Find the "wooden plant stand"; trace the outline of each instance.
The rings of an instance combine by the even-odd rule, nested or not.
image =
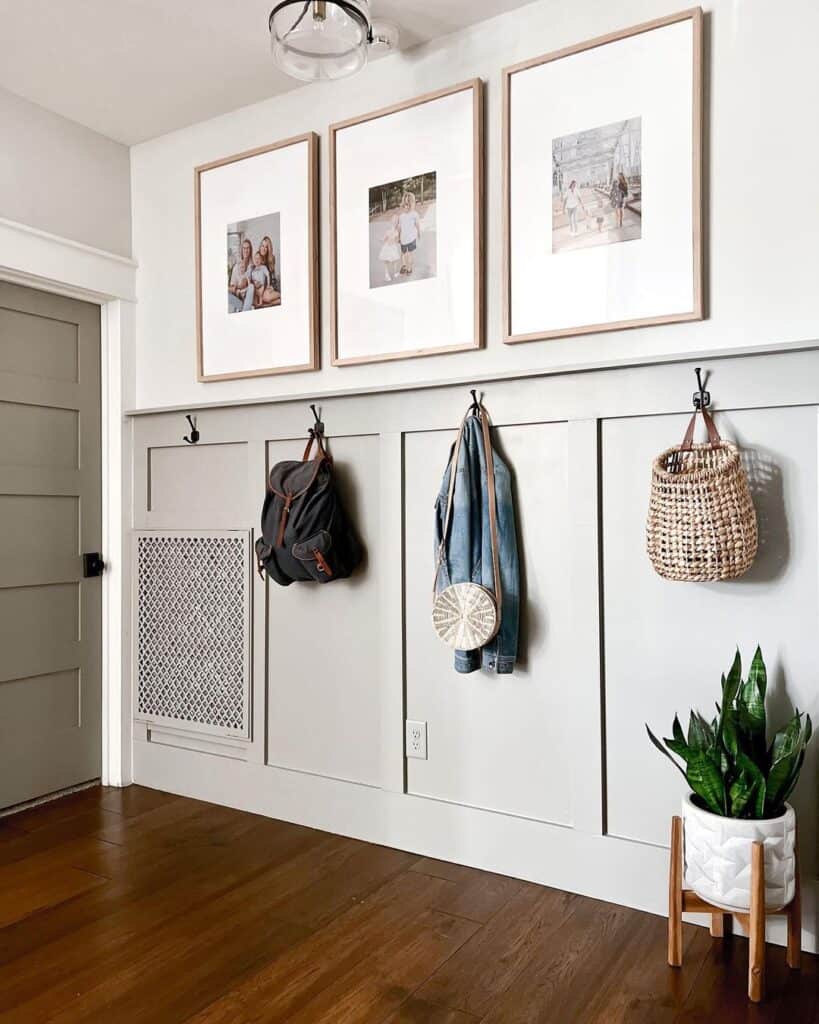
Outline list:
[[[669,882],[668,960],[669,966],[678,967],[682,965],[682,912],[707,913],[711,915],[711,936],[722,937],[730,933],[732,917],[736,917],[749,939],[748,997],[753,1002],[761,1002],[765,993],[765,929],[767,916],[786,915],[788,920],[787,943],[787,964],[792,969],[800,969],[801,947],[801,906],[798,852],[796,862],[795,892],[792,901],[786,906],[765,910],[765,893],[764,844],[756,841],[752,848],[751,906],[749,913],[731,913],[706,901],[692,891],[683,888],[683,822],[681,816],[673,816],[672,821]]]

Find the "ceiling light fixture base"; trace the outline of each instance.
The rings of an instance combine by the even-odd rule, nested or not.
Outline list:
[[[378,56],[395,49],[398,42],[398,29],[389,22],[371,22],[368,0],[282,0],[273,7],[269,16],[269,26],[272,53],[277,64],[286,74],[303,81],[335,80],[352,75],[364,67],[369,55]]]

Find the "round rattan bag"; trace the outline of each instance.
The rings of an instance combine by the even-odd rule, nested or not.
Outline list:
[[[682,444],[663,451],[653,462],[650,501],[647,525],[647,552],[655,571],[665,579],[702,582],[733,579],[743,575],[753,563],[758,547],[757,521],[747,477],[736,445],[721,438],[708,411],[701,409],[710,440],[703,444],[693,444],[696,412],[692,418]]]
[[[463,582],[446,586],[434,599],[432,614],[433,626],[440,639],[454,649],[471,651],[482,647],[494,637],[499,625],[497,606],[493,594],[486,588],[473,582]]]

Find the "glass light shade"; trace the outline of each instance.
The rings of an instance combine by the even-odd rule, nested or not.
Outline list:
[[[282,0],[271,12],[269,23],[273,56],[280,68],[289,75],[304,81],[339,79],[358,72],[367,62],[369,26],[368,0]]]

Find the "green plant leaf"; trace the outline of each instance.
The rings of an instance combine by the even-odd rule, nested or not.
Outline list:
[[[668,749],[675,753],[685,761],[687,761],[691,753],[691,748],[683,741],[679,741],[669,738],[663,738],[663,741]]]
[[[703,800],[709,810],[716,814],[723,815],[727,814],[725,786],[721,772],[710,756],[702,752],[693,752],[687,763],[686,778],[693,791]]]
[[[764,815],[766,798],[766,781],[761,769],[746,755],[740,751],[737,757],[737,766],[742,774],[749,782],[751,786],[751,794],[753,798],[752,815],[731,815],[734,816],[749,816],[759,818]]]
[[[739,751],[738,714],[735,708],[728,708],[724,713],[723,719],[722,740],[724,746],[726,750],[731,756],[735,760]]]
[[[747,685],[752,683],[760,692],[763,703],[766,695],[767,687],[767,673],[760,646],[757,646],[753,660],[749,670]]]
[[[741,658],[739,649],[737,649],[732,665],[727,676],[723,676],[722,693],[723,694],[722,701],[723,708],[731,706],[735,700],[741,684]]]
[[[797,766],[803,746],[804,732],[801,721],[801,716],[797,713],[783,730],[777,732],[772,743],[770,755],[771,766],[767,778],[767,795],[768,805],[772,813],[776,813],[783,802],[785,792],[792,788],[793,775],[798,773]]]
[[[777,810],[777,815],[783,812],[785,803],[789,798],[798,781],[805,758],[805,751],[803,748],[796,762],[789,782],[781,797],[780,806]]]
[[[717,743],[721,745],[724,722],[724,717],[728,709],[732,708],[736,699],[741,683],[741,657],[738,647],[732,665],[727,675],[723,674],[721,680],[722,702],[717,706],[720,715],[716,735]]]
[[[761,762],[765,755],[766,731],[765,697],[767,682],[766,669],[762,659],[761,650],[757,648],[748,678],[739,691],[737,703],[740,715],[740,727],[750,740],[754,760]]]
[[[730,785],[728,795],[730,817],[735,818],[746,817],[745,810],[752,801],[755,786],[752,778],[745,772],[741,771]]]
[[[650,740],[653,744],[677,769],[683,776],[685,779],[686,775],[684,770],[651,731],[646,723],[646,730]]]
[[[800,726],[798,735],[793,743],[792,753],[788,754],[788,733],[801,718],[798,711],[785,731],[785,737],[777,747],[777,740],[782,734],[776,734],[772,750],[776,749],[776,760],[773,761],[769,779],[774,775],[776,787],[773,799],[769,801],[769,810],[772,815],[781,813],[797,782],[804,762],[806,748],[812,734],[812,723],[809,715],[805,715],[805,721]],[[781,779],[786,775],[783,783]]]
[[[685,743],[685,737],[677,714],[675,714],[672,730],[674,739],[678,742]]]
[[[690,749],[705,752],[711,751],[713,745],[713,737],[709,735],[709,730],[707,725],[699,714],[695,711],[691,711],[689,719],[688,735],[687,740]]]

